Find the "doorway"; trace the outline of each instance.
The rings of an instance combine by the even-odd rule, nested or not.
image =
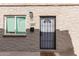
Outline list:
[[[40,49],[56,49],[56,33],[55,35],[56,31],[55,32],[56,29],[56,25],[54,24],[56,24],[55,20],[56,22],[56,17],[54,16],[40,16]]]

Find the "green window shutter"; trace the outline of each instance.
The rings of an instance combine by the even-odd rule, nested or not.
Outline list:
[[[16,33],[25,33],[26,31],[26,22],[25,19],[26,21],[25,17],[16,17]]]
[[[9,32],[15,32],[15,18],[11,16],[8,16],[6,20],[6,31]]]

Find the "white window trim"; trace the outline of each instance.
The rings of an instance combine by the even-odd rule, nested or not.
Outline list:
[[[4,35],[27,35],[25,34],[16,34],[16,17],[25,17],[26,18],[25,14],[24,16],[12,15],[14,16],[15,24],[15,33],[13,34],[8,34],[6,31],[6,24],[7,16],[4,17],[4,21],[5,19],[4,24],[5,24],[4,27],[5,31],[4,29]],[[26,27],[27,23],[25,23],[25,25]],[[27,21],[25,18],[25,22]],[[10,16],[10,15],[9,14],[9,16]]]
[[[5,23],[4,21],[5,26],[3,27],[5,27],[4,31],[5,29],[4,34],[6,34],[6,17],[3,19],[5,19]]]

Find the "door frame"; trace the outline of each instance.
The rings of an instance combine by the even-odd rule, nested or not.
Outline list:
[[[41,17],[54,17],[55,18],[54,23],[55,21],[54,26],[54,31],[55,29],[54,36],[54,48],[49,48],[55,50],[56,50],[56,16],[40,16],[40,35],[41,37]],[[39,36],[40,42],[40,49],[50,49],[48,48],[41,48],[41,39]]]

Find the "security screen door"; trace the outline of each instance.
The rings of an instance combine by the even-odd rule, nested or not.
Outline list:
[[[56,44],[55,39],[55,18],[57,17],[53,16],[41,16],[40,19],[41,20],[40,23],[41,21],[40,26],[40,48],[43,49],[55,49],[55,42]]]

